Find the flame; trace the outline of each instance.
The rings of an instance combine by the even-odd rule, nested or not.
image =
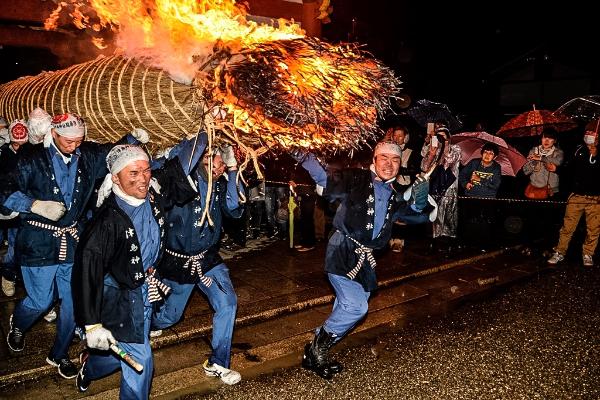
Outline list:
[[[89,0],[89,5],[81,0],[68,0],[73,10],[70,14],[73,23],[80,29],[89,28],[97,32],[99,27],[111,30],[117,34],[116,46],[126,57],[143,58],[148,64],[168,71],[175,80],[186,83],[191,83],[200,62],[211,54],[214,44],[218,41],[223,42],[226,47],[237,49],[266,41],[299,38],[305,34],[298,25],[292,22],[281,19],[277,27],[257,23],[246,18],[246,10],[236,4],[234,0]],[[46,29],[56,29],[58,16],[68,3],[63,0],[45,22]]]
[[[95,37],[91,39],[93,44],[98,48],[100,49],[104,49],[108,47],[107,46],[104,42],[103,38],[99,38]]]
[[[356,47],[339,45],[335,46],[313,39],[292,42],[277,42],[254,46],[241,52],[245,57],[238,69],[235,62],[230,62],[231,67],[215,73],[212,98],[220,102],[232,117],[233,123],[237,129],[243,132],[257,135],[268,142],[274,141],[284,148],[296,146],[318,148],[358,147],[365,137],[376,133],[377,113],[386,107],[377,104],[375,98],[391,95],[396,82],[392,82],[382,66],[365,57]],[[245,90],[243,82],[260,80],[262,75],[270,83],[266,94],[255,96],[261,86],[258,82]]]
[[[307,38],[297,24],[281,19],[276,27],[251,21],[247,17],[246,9],[236,4],[234,0],[87,0],[62,0],[45,23],[47,29],[56,28],[60,13],[68,7],[74,25],[93,34],[108,30],[114,31],[116,48],[126,57],[141,59],[144,63],[167,71],[173,80],[193,86],[197,98],[209,109],[216,104],[227,112],[227,120],[237,131],[246,133],[244,141],[259,146],[266,142],[286,148],[298,146],[308,148],[358,148],[365,139],[377,133],[376,117],[389,107],[387,98],[397,93],[399,82],[391,71],[355,46],[327,44],[315,38]],[[98,48],[105,47],[103,37],[95,37],[94,42]]]

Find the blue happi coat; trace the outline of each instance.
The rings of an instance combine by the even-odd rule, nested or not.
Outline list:
[[[64,164],[54,147],[46,148],[41,144],[33,146],[28,152],[19,157],[16,168],[5,177],[0,188],[0,203],[21,213],[21,221],[16,243],[16,251],[20,256],[19,264],[27,266],[39,267],[73,262],[74,252],[77,242],[76,238],[82,230],[81,221],[97,181],[106,175],[106,155],[115,144],[111,143],[102,145],[90,142],[84,142],[71,157],[69,165]],[[49,200],[61,202],[66,205],[67,211],[64,216],[55,222],[33,213],[29,212],[33,200]],[[75,227],[75,232],[56,236],[52,230],[32,225],[31,221],[60,228]],[[66,240],[66,256],[64,260],[59,260],[61,240]],[[57,170],[54,165],[60,161],[65,167]]]
[[[219,252],[219,242],[222,234],[223,216],[238,218],[243,214],[243,208],[239,201],[238,191],[243,191],[242,185],[236,183],[237,171],[229,171],[226,178],[222,176],[213,181],[210,205],[210,214],[213,226],[206,220],[200,225],[201,216],[205,206],[208,189],[207,179],[201,174],[196,171],[193,174],[194,183],[198,190],[196,197],[186,204],[173,207],[167,214],[167,220],[168,228],[166,244],[167,250],[159,266],[158,270],[162,277],[181,283],[197,283],[199,278],[198,274],[193,274],[187,259],[175,256],[171,253],[188,256],[193,256],[205,252],[200,263],[203,274],[222,262]]]

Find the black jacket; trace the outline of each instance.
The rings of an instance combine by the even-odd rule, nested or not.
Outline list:
[[[73,261],[75,247],[77,243],[71,235],[67,235],[67,251],[66,260],[59,262],[60,237],[55,237],[50,230],[30,225],[27,221],[33,221],[58,227],[68,227],[76,222],[81,230],[81,222],[96,181],[106,175],[106,155],[115,144],[111,143],[101,145],[90,142],[85,142],[79,147],[80,153],[71,206],[64,216],[55,222],[33,213],[20,213],[21,223],[16,242],[16,249],[20,256],[19,264],[29,266],[42,266],[53,265],[63,262],[69,263]],[[14,192],[20,191],[31,198],[64,202],[63,197],[55,180],[51,158],[48,150],[40,144],[31,147],[26,153],[19,152],[16,169],[4,177],[0,190],[0,205]]]
[[[354,239],[363,246],[373,249],[380,249],[389,241],[393,224],[407,208],[407,202],[403,199],[399,184],[395,181],[391,183],[393,191],[387,206],[387,214],[380,232],[376,237],[372,239],[372,230],[366,228],[374,224],[374,215],[372,211],[374,198],[374,190],[372,173],[370,170],[354,169],[337,171],[328,172],[327,185],[323,194],[326,198],[342,200],[333,221],[334,228],[339,232],[331,236],[326,252],[325,265],[326,272],[337,275],[346,276],[357,264],[359,257],[355,251],[358,246],[350,237]],[[361,284],[366,291],[373,291],[377,286],[375,272],[365,260],[358,274],[354,279]]]
[[[141,259],[140,245],[133,224],[127,215],[118,205],[112,193],[105,201],[84,231],[77,249],[72,276],[72,293],[76,320],[80,326],[102,323],[119,341],[138,343],[144,343],[144,305],[141,286],[145,280],[142,262],[132,262],[133,258]],[[163,168],[152,173],[161,186],[160,194],[151,188],[149,198],[153,212],[153,216],[160,229],[161,242],[158,261],[162,254],[166,227],[164,211],[175,203],[182,203],[192,198],[195,194],[180,165],[178,159],[167,161]]]

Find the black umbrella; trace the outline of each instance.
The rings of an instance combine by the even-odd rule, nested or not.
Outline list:
[[[600,117],[600,95],[592,95],[588,96],[584,96],[571,99],[558,108],[554,113],[556,115],[563,115],[575,120],[584,121],[589,121]]]
[[[421,126],[426,127],[428,122],[434,122],[438,120],[445,120],[451,133],[456,132],[461,128],[463,124],[458,117],[454,116],[447,105],[423,99],[424,100],[419,100],[412,106],[406,110],[407,114],[417,121]]]

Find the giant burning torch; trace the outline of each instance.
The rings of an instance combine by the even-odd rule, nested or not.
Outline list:
[[[74,112],[84,116],[88,125],[88,138],[102,142],[117,139],[135,127],[147,130],[151,135],[151,151],[166,148],[204,128],[217,146],[222,142],[237,144],[245,158],[244,166],[271,147],[285,149],[300,147],[318,152],[356,150],[380,133],[375,120],[389,108],[389,99],[398,94],[400,82],[386,66],[353,44],[332,45],[316,38],[305,37],[298,25],[288,21],[279,21],[279,26],[260,25],[246,18],[246,10],[230,0],[64,0],[46,21],[46,29],[54,29],[59,19],[67,12],[76,26],[89,32],[111,32],[115,54],[57,71],[22,78],[0,86],[0,114],[10,119],[25,118],[38,105],[52,114]],[[105,36],[92,38],[96,46],[103,47]]]

